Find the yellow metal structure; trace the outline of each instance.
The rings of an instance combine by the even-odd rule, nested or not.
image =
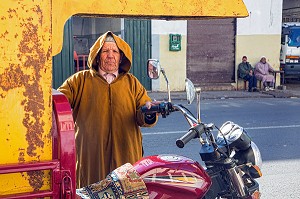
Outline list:
[[[14,0],[5,0],[0,7],[0,116],[0,165],[6,164],[36,162],[52,159],[52,141],[51,137],[52,115],[52,57],[60,52],[62,47],[63,31],[64,23],[74,14],[104,17],[134,17],[162,19],[195,19],[208,18],[244,17],[249,15],[242,0],[187,0],[183,1],[175,0],[112,0],[108,1],[98,0]],[[39,190],[50,189],[50,173],[47,171],[40,173],[31,172],[25,173],[4,174],[0,175],[0,195],[11,194]]]
[[[51,98],[52,54],[52,40],[51,1],[39,1],[37,2],[29,0],[19,1],[12,0],[1,3],[0,10],[0,55],[1,59],[0,66],[0,158],[0,164],[22,163],[47,160],[52,159],[52,144],[50,132],[52,122],[51,118],[52,114]],[[18,193],[28,191],[49,189],[49,172],[30,172],[26,173],[21,173],[0,175],[0,195]]]
[[[52,27],[53,55],[55,55],[61,51],[63,28],[67,19],[73,15],[78,14],[84,14],[95,15],[105,17],[132,17],[164,19],[172,20],[173,19],[186,19],[221,18],[232,17],[232,18],[249,16],[247,10],[242,0],[186,0],[182,1],[178,0],[112,0],[108,1],[100,0],[88,0],[84,1],[74,0],[52,0],[52,20],[53,18]]]

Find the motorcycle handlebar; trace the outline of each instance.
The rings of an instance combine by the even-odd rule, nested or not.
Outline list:
[[[192,116],[190,116],[185,109],[180,106],[176,105],[171,104],[173,103],[167,102],[162,102],[158,105],[152,105],[150,109],[149,109],[145,106],[141,107],[141,111],[144,113],[148,114],[155,113],[160,113],[162,116],[164,118],[172,112],[180,110],[184,114],[187,119],[195,119],[191,122],[196,122],[193,124],[197,123],[197,120]],[[188,143],[191,139],[198,138],[199,138],[204,131],[205,125],[201,123],[200,124],[198,123],[197,125],[189,129],[189,131],[183,136],[179,139],[176,140],[176,144],[179,148],[183,148],[187,142]]]
[[[195,138],[199,138],[204,129],[203,125],[201,124],[198,125],[190,129],[185,135],[180,138],[176,140],[176,143],[177,147],[182,148],[184,147],[186,143],[187,143],[191,140]]]
[[[172,112],[175,111],[172,107],[174,106],[169,102],[161,102],[160,104],[156,105],[152,105],[150,109],[149,109],[145,106],[141,107],[141,111],[144,113],[149,113],[147,114],[154,113],[160,113],[162,116],[164,118]]]
[[[144,113],[154,113],[155,112],[159,113],[160,107],[159,109],[159,105],[152,105],[150,109],[149,109],[145,106],[141,107],[141,111]]]

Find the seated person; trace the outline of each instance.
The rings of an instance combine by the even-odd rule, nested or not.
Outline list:
[[[252,92],[258,91],[256,87],[257,83],[257,80],[254,74],[254,69],[247,61],[247,57],[245,56],[242,57],[242,61],[238,66],[238,76],[243,79],[249,82],[248,87],[248,91],[250,92],[254,91]]]
[[[273,75],[269,73],[274,71],[274,70],[270,65],[270,64],[266,62],[266,57],[264,56],[262,56],[260,60],[261,61],[257,63],[255,67],[255,76],[256,76],[258,80],[262,81],[265,91],[274,90],[274,84],[275,80],[274,75]]]

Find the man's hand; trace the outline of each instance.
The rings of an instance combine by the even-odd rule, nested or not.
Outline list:
[[[147,101],[145,105],[148,109],[152,108],[150,107],[154,105],[158,105],[162,102],[158,101],[151,101],[153,102]]]
[[[251,76],[253,75],[253,71],[251,69],[249,72],[250,77]]]

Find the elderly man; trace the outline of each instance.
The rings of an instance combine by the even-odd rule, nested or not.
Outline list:
[[[262,56],[260,60],[255,66],[255,76],[256,76],[258,80],[262,81],[265,91],[274,90],[274,85],[275,79],[273,74],[269,74],[275,70],[270,66],[270,64],[266,62],[266,57],[264,56]]]
[[[257,85],[257,80],[254,74],[254,69],[248,61],[247,63],[247,57],[245,56],[242,57],[242,61],[238,66],[238,73],[239,77],[247,81],[248,81],[248,91],[250,92],[255,91],[253,92],[258,91],[256,87]]]
[[[85,186],[99,181],[103,179],[113,170],[127,162],[133,164],[142,157],[142,135],[139,126],[148,127],[155,125],[157,118],[156,114],[146,115],[141,112],[140,108],[145,105],[149,108],[151,107],[151,101],[145,89],[141,84],[136,77],[129,73],[132,61],[131,47],[119,37],[110,32],[107,32],[99,37],[90,50],[88,61],[89,70],[80,71],[67,79],[58,90],[66,95],[73,110],[73,117],[75,122],[77,159],[76,169],[77,179],[77,188]]]

